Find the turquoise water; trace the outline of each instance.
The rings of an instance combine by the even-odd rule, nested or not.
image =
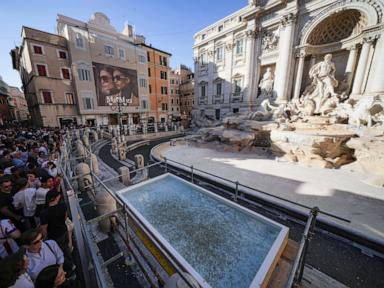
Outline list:
[[[146,219],[193,268],[213,287],[221,288],[225,287],[248,288],[281,229],[265,222],[265,221],[226,204],[173,177],[168,176],[126,192],[121,195],[133,205]]]

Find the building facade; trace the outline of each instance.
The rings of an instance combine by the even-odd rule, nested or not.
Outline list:
[[[1,77],[0,78],[0,125],[3,125],[8,121],[12,120],[12,117],[10,112],[8,99],[9,97],[9,87],[6,82],[3,81]]]
[[[19,122],[24,122],[29,120],[29,115],[28,106],[23,92],[17,87],[9,86],[9,94],[10,100],[13,104],[12,105],[14,108],[13,115],[13,119]]]
[[[194,92],[195,86],[194,78],[194,74],[191,69],[183,65],[179,65],[181,66],[175,71],[180,75],[180,83],[179,87],[180,97],[180,113],[182,125],[184,128],[188,128],[190,124],[192,113],[193,106],[195,102]]]
[[[171,69],[169,78],[170,86],[170,104],[169,102],[170,111],[172,115],[172,121],[174,122],[178,122],[181,120],[180,115],[181,117],[180,106],[180,87],[181,79],[180,75],[177,71]]]
[[[27,101],[32,122],[35,126],[61,126],[67,123],[77,123],[77,117],[78,113],[70,61],[68,52],[66,39],[60,36],[26,27],[22,27],[22,43],[20,47],[13,50],[12,53],[14,68],[20,72],[25,97]]]
[[[128,125],[140,123],[141,119],[146,119],[149,111],[148,69],[146,50],[139,46],[135,45],[132,26],[125,25],[124,30],[120,33],[111,25],[108,17],[100,12],[94,14],[88,22],[84,22],[58,14],[57,23],[58,33],[67,40],[69,52],[71,56],[71,69],[75,82],[75,86],[78,102],[80,123],[88,125],[112,125],[117,124]]]
[[[326,54],[331,54],[335,67],[335,78],[338,82],[337,93],[344,93],[358,99],[365,96],[384,95],[384,25],[383,20],[384,2],[376,0],[302,0],[298,1],[266,0],[249,1],[247,6],[207,27],[194,35],[195,43],[193,47],[195,64],[195,104],[194,109],[196,114],[218,119],[229,113],[241,111],[253,111],[258,108],[265,95],[262,90],[267,88],[269,92],[268,96],[274,99],[275,103],[282,104],[292,99],[297,99],[304,93],[311,83],[310,70],[317,63],[321,62]]]
[[[148,45],[147,45],[141,40],[136,44],[146,51],[146,57],[148,64],[147,73],[149,81],[148,87],[149,91],[150,103],[148,119],[149,122],[161,122],[163,123],[171,121],[172,115],[170,107],[170,94],[169,77],[171,69],[170,66],[170,60],[171,54]]]

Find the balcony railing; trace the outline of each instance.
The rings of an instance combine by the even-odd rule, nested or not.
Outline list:
[[[231,94],[231,103],[234,103],[243,102],[243,93],[241,92],[235,92]]]
[[[218,95],[214,95],[213,98],[213,104],[222,104],[224,101],[224,95],[222,94],[216,94]]]
[[[199,105],[204,104],[208,104],[208,97],[200,97],[199,100]]]

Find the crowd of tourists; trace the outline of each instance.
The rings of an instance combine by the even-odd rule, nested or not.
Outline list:
[[[63,200],[63,196],[60,185],[61,181],[56,164],[59,157],[63,131],[58,129],[36,129],[11,128],[0,130],[0,288],[5,287],[29,288],[34,287],[73,287],[76,276],[75,271],[76,267],[73,263],[71,234],[72,224],[67,215],[67,208]]]

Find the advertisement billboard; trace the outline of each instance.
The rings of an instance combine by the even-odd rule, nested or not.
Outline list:
[[[128,106],[139,106],[137,75],[137,71],[129,69],[98,63],[93,62],[94,72],[98,101],[98,106],[102,106],[117,105],[118,102]]]

